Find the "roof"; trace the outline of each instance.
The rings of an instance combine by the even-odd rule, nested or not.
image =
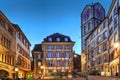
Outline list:
[[[42,52],[42,45],[40,44],[35,44],[35,45],[32,51],[38,51]]]
[[[58,42],[56,39],[56,38],[60,38],[60,41],[59,42],[73,42],[70,38],[70,37],[59,33],[55,33],[51,35],[46,37],[46,39],[45,37],[43,42]],[[53,41],[49,41],[49,38],[53,39],[51,40]],[[69,39],[67,40],[69,41],[65,41],[65,38]]]
[[[31,44],[23,32],[19,26],[20,25],[14,24],[12,22],[12,24],[16,30],[16,31],[20,31],[20,32],[28,42],[30,45],[31,47]]]

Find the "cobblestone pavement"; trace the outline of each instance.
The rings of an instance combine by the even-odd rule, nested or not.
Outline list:
[[[120,79],[112,77],[107,77],[95,76],[88,76],[88,79],[86,80],[120,80]]]
[[[73,78],[63,79],[61,80],[120,80],[120,79],[112,77],[107,77],[95,76],[90,76],[90,75],[86,78],[88,79],[84,78]],[[33,80],[41,80],[39,79],[30,79]],[[51,79],[43,79],[46,80],[53,80]]]

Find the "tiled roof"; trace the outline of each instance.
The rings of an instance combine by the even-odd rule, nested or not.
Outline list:
[[[64,35],[59,33],[55,33],[51,35],[46,37],[46,39],[45,37],[43,42],[57,42],[59,41],[56,41],[56,38],[60,38],[60,41],[59,42],[72,42],[69,36]],[[68,41],[65,41],[65,38],[68,38]],[[51,40],[53,41],[49,41],[49,38],[53,39]]]

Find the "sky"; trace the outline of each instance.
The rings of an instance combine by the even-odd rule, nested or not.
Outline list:
[[[81,13],[84,8],[87,4],[91,4],[97,2],[101,3],[105,9],[107,14],[108,11],[111,4],[112,0],[0,0],[0,9],[11,22],[15,24],[18,24],[26,36],[29,40],[31,44],[31,51],[36,43],[37,44],[38,44],[42,42],[45,37],[50,35],[54,33],[60,33],[68,36],[72,39],[71,40],[75,42],[74,48],[73,49],[77,54],[81,54],[81,17]]]

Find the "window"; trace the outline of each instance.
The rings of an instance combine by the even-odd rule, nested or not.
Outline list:
[[[106,26],[105,25],[105,21],[103,24],[103,30]]]
[[[47,39],[49,40],[47,41],[52,42],[52,38],[51,37]]]
[[[99,54],[102,53],[102,45],[100,45],[99,48],[99,53],[98,51]]]
[[[90,27],[90,21],[88,24],[88,32],[91,28]]]
[[[104,43],[103,46],[103,51],[106,51],[107,49],[107,43]]]
[[[114,20],[114,30],[117,26],[117,17],[115,17]]]
[[[60,38],[58,36],[56,39],[57,42],[60,42]]]
[[[2,36],[1,40],[1,44],[5,47],[9,49],[10,49],[11,41],[10,43],[10,39],[9,41],[6,37]]]
[[[112,20],[112,16],[110,16],[109,21],[109,26],[111,24]]]
[[[47,48],[48,50],[53,49],[53,46],[49,46],[51,45],[47,46]]]
[[[4,27],[5,29],[5,23],[1,18],[0,20],[0,25]]]
[[[68,38],[64,38],[65,42],[68,42]]]
[[[103,34],[103,38],[105,39],[109,36],[108,35],[106,30]]]
[[[70,46],[66,45],[65,48],[66,49],[70,49]]]
[[[51,61],[49,61],[48,64],[49,67],[52,67],[53,66],[53,62]]]
[[[67,68],[68,65],[68,61],[64,61],[66,62],[64,63]]]
[[[37,57],[39,59],[41,59],[41,54],[38,54]]]
[[[117,35],[117,33],[115,33],[114,36],[114,42],[116,42],[118,38]]]
[[[57,49],[62,49],[62,46],[57,46]]]
[[[48,58],[52,58],[52,52],[48,52]]]
[[[112,47],[114,43],[114,38],[110,39],[110,47]]]
[[[58,66],[62,66],[62,62],[60,61],[58,61]]]
[[[56,52],[56,57],[59,58],[60,58],[60,52]]]
[[[98,30],[98,33],[100,33],[100,28],[96,29]]]
[[[97,40],[99,44],[101,41],[101,36],[98,36]]]
[[[8,28],[8,32],[12,35],[13,35],[13,32],[11,28]]]
[[[86,32],[86,26],[84,26],[83,29],[83,34],[87,33]]]
[[[64,55],[65,58],[69,58],[70,56],[71,55],[67,52],[65,52]]]

